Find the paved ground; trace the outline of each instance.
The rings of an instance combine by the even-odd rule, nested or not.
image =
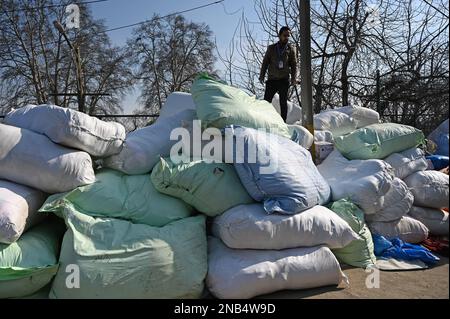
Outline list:
[[[355,298],[386,299],[415,299],[419,298],[434,299],[449,299],[449,259],[445,257],[441,257],[441,261],[434,267],[426,270],[400,271],[393,272],[389,271],[384,271],[380,272],[380,288],[376,289],[366,289],[365,282],[368,274],[363,269],[353,268],[343,269],[344,273],[348,276],[350,283],[350,287],[346,287],[342,284],[338,287],[326,287],[314,289],[291,291],[282,291],[259,297],[262,298],[271,298],[298,299],[302,298],[321,299],[351,299]]]
[[[363,269],[357,268],[343,268],[344,273],[348,276],[350,283],[349,288],[342,284],[338,287],[325,287],[305,290],[287,291],[282,291],[258,297],[260,298],[287,299],[298,299],[302,298],[321,299],[352,299],[356,298],[385,299],[415,299],[419,298],[436,299],[449,299],[449,259],[441,256],[441,261],[434,267],[426,270],[404,271],[384,271],[380,272],[380,288],[376,289],[366,289],[365,282],[368,274]],[[27,298],[48,298],[49,287]],[[213,298],[210,295],[206,298]]]

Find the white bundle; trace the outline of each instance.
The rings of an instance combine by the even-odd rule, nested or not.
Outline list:
[[[251,298],[255,296],[265,294],[284,289],[304,289],[332,285],[337,285],[346,278],[342,272],[338,261],[329,248],[323,246],[277,250],[248,250],[227,248],[218,238],[208,238],[208,272],[206,282],[211,293],[218,298],[227,299],[236,299]]]
[[[375,213],[377,214],[367,215],[365,220],[374,222],[377,221],[395,221],[408,214],[413,204],[414,198],[407,185],[403,181],[398,178],[395,178],[392,183],[390,189],[383,198],[383,204],[380,211]]]
[[[314,133],[314,141],[317,142],[324,142],[333,143],[333,136],[331,132],[326,130],[315,130]]]
[[[404,241],[410,243],[419,243],[423,241],[428,238],[429,231],[427,227],[421,222],[415,219],[411,218],[407,216],[404,216],[400,219],[395,221],[387,222],[369,222],[368,225],[372,233],[381,235],[389,239],[395,238],[399,238]]]
[[[424,151],[418,148],[412,148],[399,153],[394,153],[383,160],[385,161],[393,167],[395,176],[401,179],[404,179],[408,176],[418,171],[423,171],[427,169],[428,165],[425,155]]]
[[[409,216],[423,223],[429,230],[430,234],[441,236],[449,236],[449,216],[448,212],[438,209],[422,207],[417,206],[413,206],[410,211],[408,215]]]
[[[309,149],[312,145],[314,141],[314,138],[312,134],[304,127],[300,125],[294,124],[290,125],[287,125],[290,133],[291,133],[295,142],[307,149]]]
[[[430,171],[420,171],[412,174],[405,179],[405,182],[411,190],[414,196],[414,205],[419,206],[435,208],[449,208],[449,176],[441,172],[428,170]]]
[[[119,153],[125,138],[125,128],[119,123],[102,121],[96,118],[74,110],[53,105],[29,105],[12,111],[5,116],[5,124],[11,125],[27,129],[45,135],[54,142],[65,146],[85,151],[91,155],[97,157],[104,157]]]
[[[314,115],[314,128],[318,130],[326,130],[330,131],[333,135],[333,137],[344,135],[356,130],[357,126],[356,121],[352,118],[346,114],[338,111],[331,110],[329,111],[325,111],[318,114]]]
[[[288,100],[287,103],[287,116],[286,123],[289,124],[294,124],[299,121],[301,126],[302,114],[302,108],[298,105]],[[281,110],[280,106],[279,97],[278,93],[276,94],[275,94],[272,100],[272,104],[278,113],[281,114]]]
[[[338,150],[334,150],[318,167],[320,173],[330,185],[332,193],[332,200],[335,201],[347,198],[362,209],[365,214],[374,214],[382,209],[384,205],[384,197],[390,189],[394,178],[392,171],[392,167],[382,160],[347,160]]]
[[[193,120],[196,114],[194,110],[186,110],[176,113],[172,116],[159,120],[147,127],[142,128],[132,132],[128,133],[123,147],[120,153],[107,158],[103,161],[105,166],[122,172],[130,175],[143,174],[150,172],[155,164],[158,162],[160,157],[165,157],[170,155],[170,151],[172,147],[178,141],[169,139],[174,128],[183,128],[183,123],[187,124]]]
[[[0,124],[0,178],[5,179],[41,190],[47,193],[57,193],[69,191],[81,186],[95,182],[95,175],[93,170],[91,157],[85,152],[77,151],[55,144],[45,136],[29,130],[7,125]]]
[[[280,249],[315,246],[324,244],[331,248],[340,248],[344,247],[354,240],[360,238],[341,217],[325,207],[317,205],[301,213],[289,216],[278,214],[267,214],[260,203],[252,204],[235,206],[214,219],[212,231],[215,236],[220,238],[228,247],[238,249]]]
[[[0,243],[4,243],[9,244],[16,241],[22,234],[25,230],[39,222],[45,215],[37,212],[37,210],[42,206],[47,196],[41,191],[25,186],[17,184],[4,180],[0,180]]]
[[[364,127],[372,124],[376,124],[380,122],[380,117],[379,113],[374,110],[365,107],[351,106],[346,106],[342,107],[336,108],[334,110],[344,113],[354,119],[356,123],[358,128]]]

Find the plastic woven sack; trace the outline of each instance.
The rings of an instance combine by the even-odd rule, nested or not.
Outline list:
[[[267,214],[261,204],[256,203],[248,205],[240,205],[232,208],[214,219],[212,231],[215,236],[220,238],[228,247],[238,249],[281,249],[301,247],[308,247],[320,245],[325,245],[330,248],[342,248],[354,240],[359,239],[359,237],[349,226],[347,222],[325,207],[317,205],[299,214],[291,215],[288,216],[279,214]]]
[[[211,293],[215,296],[222,299],[239,299],[248,298],[285,289],[305,289],[339,284],[345,277],[341,270],[338,262],[332,252],[324,246],[278,250],[256,250],[234,249],[227,248],[218,238],[208,238],[208,266],[207,285]]]
[[[103,162],[105,167],[115,169],[127,174],[134,175],[149,173],[153,167],[158,162],[160,157],[169,156],[172,146],[177,143],[177,140],[171,140],[171,133],[174,129],[186,126],[195,118],[195,111],[191,110],[184,110],[169,117],[158,120],[153,124],[129,133],[127,135],[123,148],[119,154],[106,158]]]
[[[325,111],[318,114],[314,115],[314,128],[318,130],[326,130],[332,133],[334,138],[338,136],[347,134],[356,130],[357,124],[355,120],[351,117],[344,113],[332,110],[328,110],[330,111]]]
[[[380,119],[379,113],[374,110],[365,107],[353,106],[343,106],[345,107],[340,107],[333,109],[346,114],[354,119],[357,125],[357,128],[365,127],[366,126],[379,123]]]
[[[385,162],[380,160],[348,160],[335,149],[318,167],[320,173],[330,185],[332,193],[332,200],[337,201],[341,199],[348,199],[362,209],[365,214],[374,214],[383,208],[384,202],[384,197],[389,191],[394,178],[391,166]]]
[[[107,298],[111,299],[120,298],[198,298],[202,294],[207,268],[207,249],[204,216],[190,217],[173,222],[163,227],[153,227],[141,224],[133,224],[127,221],[111,218],[94,218],[79,212],[71,205],[64,205],[61,211],[69,228],[64,237],[61,249],[60,266],[52,285],[49,298],[86,298],[94,299]],[[79,288],[67,287],[68,275],[65,268],[69,265],[77,265],[79,269]]]
[[[45,135],[55,143],[84,151],[95,157],[104,157],[119,153],[122,147],[126,132],[122,124],[115,122],[106,122],[78,111],[53,105],[28,105],[8,113],[3,123],[23,128]]]
[[[353,241],[344,247],[336,249],[331,249],[339,261],[352,266],[363,268],[376,263],[376,258],[374,254],[374,247],[371,233],[364,220],[364,214],[355,204],[345,199],[343,199],[338,201],[334,202],[329,205],[330,209],[348,223],[355,233],[359,234],[359,240]]]
[[[47,200],[40,211],[52,211],[63,202],[67,201],[75,205],[79,211],[85,214],[96,217],[103,217],[118,218],[130,221],[133,223],[150,225],[151,226],[163,226],[173,221],[188,217],[193,213],[193,208],[182,201],[178,199],[161,193],[156,190],[151,182],[150,175],[126,175],[120,172],[108,169],[103,169],[96,174],[96,183],[89,185],[80,187],[72,191],[65,193],[52,195]]]
[[[64,223],[56,219],[48,219],[47,221],[32,228],[21,236],[17,241],[11,244],[0,244],[0,298],[23,297],[34,293],[49,283],[57,272],[58,266],[58,258],[60,246],[60,241],[65,230]]]
[[[242,204],[248,204],[253,202],[252,198],[248,195],[241,183],[232,165],[223,163],[209,163],[203,160],[199,160],[187,163],[174,164],[170,159],[165,159],[161,158],[159,162],[154,168],[151,175],[151,179],[156,189],[160,192],[180,199],[196,208],[198,211],[210,216],[216,216],[233,207]]]
[[[394,153],[400,152],[410,148],[416,147],[424,143],[425,139],[423,133],[419,130],[413,127],[394,123],[385,123],[381,124],[374,124],[357,130],[347,135],[335,137],[335,145],[340,152],[349,159],[382,159]]]
[[[431,235],[442,236],[449,236],[449,213],[445,211],[439,209],[422,207],[417,206],[413,206],[408,214],[408,216],[420,221],[428,228]]]
[[[317,169],[311,158],[310,154],[305,148],[288,139],[277,135],[242,127],[232,127],[235,140],[234,165],[242,183],[252,197],[257,201],[263,202],[265,210],[269,213],[279,212],[285,214],[294,214],[305,210],[316,205],[322,205],[328,203],[330,199],[330,187]]]
[[[196,105],[197,115],[202,122],[202,127],[215,127],[221,129],[228,125],[238,125],[258,129],[269,129],[274,133],[290,138],[291,136],[287,126],[272,104],[264,100],[259,100],[239,89],[218,81],[204,74],[197,77],[191,88],[192,96]]]
[[[438,171],[420,171],[408,176],[405,181],[414,196],[414,205],[419,206],[437,208],[449,208],[449,177],[450,176]]]
[[[302,118],[302,108],[296,103],[288,100],[287,103],[287,114],[286,123],[289,124],[294,124],[299,121],[301,122]],[[277,92],[272,99],[272,104],[278,113],[279,114],[281,115],[281,111],[279,99],[279,95]]]
[[[429,232],[428,228],[424,224],[417,220],[404,215],[402,218],[396,221],[386,222],[369,222],[368,225],[372,233],[384,236],[388,239],[396,238],[397,237],[406,242],[413,243],[419,243],[428,238]]]
[[[0,124],[0,178],[5,179],[41,190],[47,193],[57,193],[69,191],[79,186],[94,183],[95,177],[91,157],[85,152],[77,151],[55,144],[45,136],[28,130],[2,124]]]
[[[288,125],[289,130],[292,135],[291,139],[306,149],[310,149],[314,141],[314,137],[305,127],[298,125],[293,124],[295,125]]]
[[[399,178],[395,178],[393,181],[389,190],[383,197],[383,203],[379,210],[375,214],[367,215],[365,219],[369,222],[380,221],[395,221],[408,214],[413,204],[414,199],[413,195],[406,184],[401,180]]]
[[[166,100],[159,112],[159,116],[156,121],[160,121],[166,118],[169,118],[178,113],[182,112],[186,110],[191,110],[195,111],[195,105],[191,94],[183,92],[173,92],[168,95]]]
[[[25,186],[17,184],[4,180],[0,180],[0,243],[11,243],[17,240],[25,230],[41,221],[45,215],[36,213],[44,202],[46,198],[46,194],[38,190]]]
[[[394,153],[383,160],[385,161],[393,167],[395,176],[401,179],[404,179],[408,176],[418,171],[423,171],[428,168],[428,164],[425,155],[424,151],[418,148],[412,148],[399,153]]]

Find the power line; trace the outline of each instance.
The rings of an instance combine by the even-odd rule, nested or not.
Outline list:
[[[211,3],[199,6],[189,9],[165,15],[166,16],[157,17],[153,19],[143,21],[135,23],[117,27],[98,32],[100,33],[104,33],[118,30],[136,26],[144,24],[149,22],[166,18],[171,16],[185,13],[193,11],[207,7],[218,4],[223,2],[225,0],[220,0]]]
[[[164,16],[155,17],[154,19],[147,20],[131,24],[121,26],[108,29],[97,32],[97,34],[100,34],[110,32],[135,26],[144,24],[149,22],[152,21],[163,19],[171,16],[189,12],[193,11],[214,5],[221,3],[226,0],[219,0],[214,2],[199,6],[189,9],[168,14]],[[43,44],[42,46],[52,45],[51,44],[55,45],[59,43],[59,41],[51,41],[53,42],[48,42]],[[16,50],[12,50],[11,52],[21,52],[21,48]],[[108,0],[98,0],[95,2],[104,1],[110,1]],[[89,2],[85,2],[83,3],[87,3]]]
[[[61,4],[49,5],[41,6],[26,8],[20,8],[11,10],[1,11],[0,14],[4,14],[17,12],[24,11],[34,11],[42,9],[52,8],[59,7],[64,7],[69,5],[69,3],[65,4]],[[90,1],[86,1],[84,2],[72,3],[77,5],[90,4],[104,2],[111,1],[109,0],[94,0]]]

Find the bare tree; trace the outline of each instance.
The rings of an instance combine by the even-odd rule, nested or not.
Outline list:
[[[436,122],[448,116],[448,80],[449,76],[448,57],[448,6],[443,0],[435,1],[430,6],[428,2],[416,0],[381,0],[375,3],[364,0],[352,0],[332,1],[318,0],[312,2],[311,14],[314,109],[317,114],[324,108],[350,104],[355,104],[376,108],[389,120],[424,127],[432,125],[431,121]],[[255,81],[265,49],[271,41],[276,41],[277,31],[282,25],[288,25],[292,30],[292,41],[299,53],[299,2],[295,0],[259,0],[254,3],[259,21],[249,21],[244,15],[240,20],[228,51],[218,55],[226,69],[226,78],[252,93],[262,96],[262,87]],[[377,91],[377,73],[380,74]]]
[[[19,107],[29,103],[35,104],[52,103],[65,107],[77,107],[77,100],[72,96],[55,96],[54,93],[77,93],[76,82],[72,53],[61,35],[52,24],[53,20],[64,21],[65,13],[65,5],[68,1],[44,0],[27,1],[23,0],[4,0],[2,4],[2,10],[0,14],[0,70],[1,104],[5,110],[14,107]],[[84,85],[87,91],[94,93],[107,92],[110,96],[93,96],[88,98],[86,111],[91,114],[111,112],[115,113],[121,111],[120,102],[122,97],[133,83],[131,71],[127,66],[127,54],[123,49],[112,46],[107,35],[105,26],[102,21],[95,20],[87,7],[80,4],[80,29],[72,29],[67,31],[68,35],[73,43],[80,47],[84,77]]]
[[[204,71],[215,74],[214,65],[215,58],[213,53],[214,45],[211,39],[212,33],[207,25],[188,22],[183,16],[179,15],[162,18],[155,14],[151,21],[134,30],[131,39],[127,42],[133,57],[133,61],[136,66],[136,78],[141,81],[142,87],[141,97],[145,109],[155,112],[159,111],[168,95],[175,91],[189,91],[192,81],[198,73]]]

